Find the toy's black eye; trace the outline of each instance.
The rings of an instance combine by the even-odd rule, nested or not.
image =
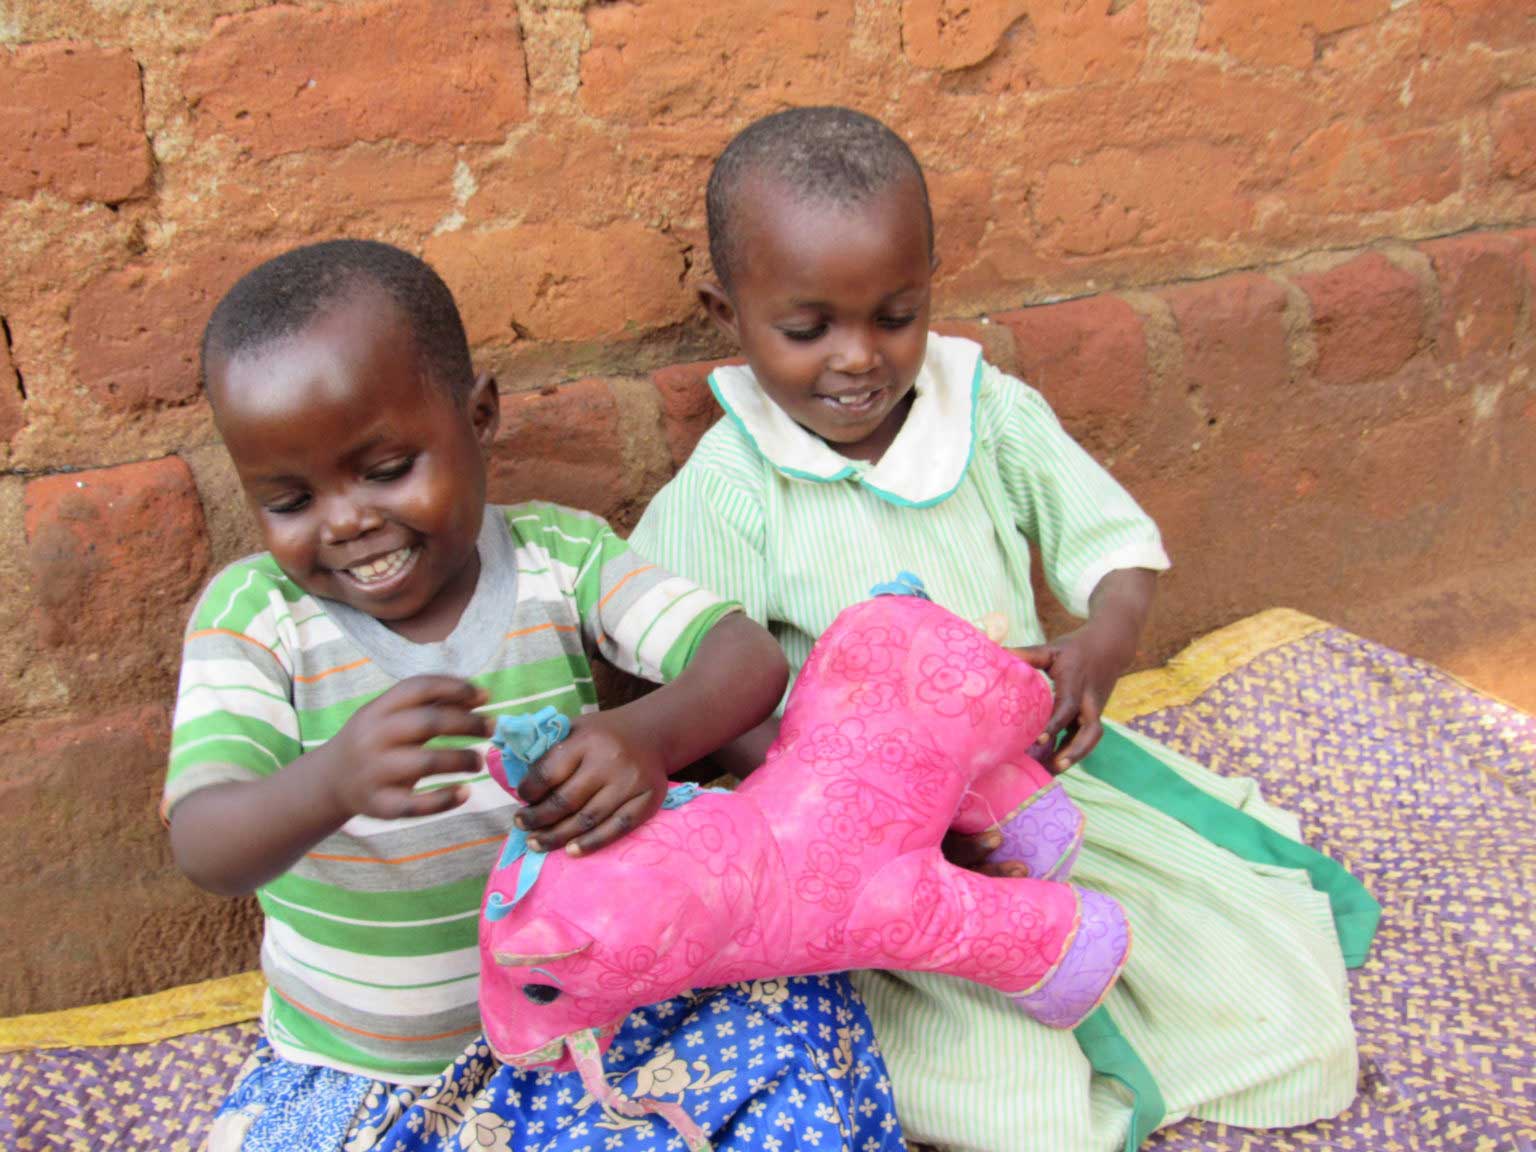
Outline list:
[[[524,985],[522,989],[523,993],[528,1000],[536,1004],[545,1005],[552,1003],[560,996],[561,990],[551,985],[538,983],[530,983]]]

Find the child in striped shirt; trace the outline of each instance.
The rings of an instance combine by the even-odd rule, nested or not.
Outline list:
[[[944,1147],[993,1152],[1102,1152],[1135,1146],[1150,1129],[1188,1115],[1244,1126],[1297,1125],[1339,1112],[1355,1095],[1356,1059],[1344,966],[1361,961],[1374,927],[1375,904],[1341,868],[1301,845],[1295,819],[1263,803],[1245,782],[1219,778],[1173,752],[1102,720],[1102,707],[1134,653],[1166,557],[1156,528],[1124,490],[1064,433],[1041,395],[985,362],[975,343],[928,334],[934,234],[922,170],[903,141],[878,121],[843,108],[780,112],[745,129],[720,156],[709,182],[706,207],[715,279],[699,289],[706,312],[739,345],[748,365],[716,369],[709,381],[726,414],[652,503],[630,541],[644,555],[739,602],[777,636],[795,671],[837,612],[901,569],[916,572],[936,599],[1014,647],[1054,680],[1058,703],[1043,737],[1067,789],[1087,815],[1087,837],[1073,880],[1117,897],[1130,912],[1136,941],[1125,974],[1101,1011],[1073,1036],[1031,1022],[999,994],[941,976],[866,974],[860,979],[895,1085],[898,1111],[909,1137]],[[1047,644],[1035,612],[1029,574],[1033,546],[1052,590],[1086,624]],[[757,764],[778,727],[773,719],[733,746],[732,768]],[[951,855],[979,866],[988,844],[956,844]]]
[[[785,662],[772,638],[733,605],[639,558],[597,517],[547,504],[488,505],[485,463],[500,413],[494,379],[473,374],[462,326],[447,286],[417,258],[383,244],[340,240],[294,250],[251,271],[217,306],[203,339],[203,366],[208,400],[268,549],[216,575],[195,610],[186,636],[165,804],[176,861],[196,883],[227,896],[256,892],[264,915],[265,1039],[215,1122],[211,1148],[275,1149],[524,1147],[581,1148],[606,1115],[574,1081],[497,1066],[479,1034],[477,920],[485,880],[518,808],[485,773],[482,752],[496,716],[555,706],[574,720],[571,736],[534,768],[517,821],[542,849],[594,852],[656,812],[672,772],[745,732],[770,713],[786,682]],[[748,1098],[834,1138],[852,1125],[886,1148],[900,1143],[854,1107],[885,1091],[862,1030],[847,1042],[863,1073],[806,1098],[797,1083],[827,1080],[806,1048],[781,1049],[762,1080],[689,1103],[698,1120],[723,1124]],[[744,991],[711,1000],[711,1019],[735,1022],[742,1040],[856,1023],[863,1010],[839,979],[760,1006]],[[614,1058],[678,1083],[667,1038],[697,1015],[688,1001],[634,1024],[643,1034],[616,1041]],[[592,652],[666,687],[624,708],[598,713],[588,657]],[[664,1125],[626,1123],[607,1147],[660,1148],[671,1135]],[[694,1069],[714,1064],[713,1086],[735,1078],[734,1049],[693,1045]]]

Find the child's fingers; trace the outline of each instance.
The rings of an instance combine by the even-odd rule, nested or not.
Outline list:
[[[403,710],[431,704],[456,705],[465,708],[475,707],[485,702],[487,695],[484,690],[462,678],[438,675],[416,675],[401,681],[381,697],[395,708]]]
[[[1025,647],[1008,649],[1015,655],[1038,670],[1048,671],[1054,661],[1055,653],[1050,645],[1036,645]]]
[[[466,736],[479,739],[488,738],[493,730],[493,718],[473,712],[460,705],[438,704],[426,704],[415,708],[398,712],[386,719],[380,729],[381,738],[385,743],[393,745],[419,745],[439,736]]]
[[[608,819],[589,832],[584,833],[566,846],[566,850],[573,855],[587,855],[627,835],[652,815],[656,806],[656,799],[649,789],[620,805]]]
[[[609,819],[630,795],[623,789],[615,785],[607,785],[599,788],[565,817],[538,832],[535,839],[541,851],[555,851],[581,835],[596,829]]]
[[[1076,728],[1067,743],[1055,756],[1055,771],[1064,771],[1082,760],[1097,744],[1102,734],[1102,726],[1099,719],[1099,709],[1090,697],[1085,699],[1077,718]]]
[[[374,802],[366,814],[383,819],[406,819],[438,814],[449,810],[462,804],[469,798],[470,792],[467,785],[458,785],[421,792],[414,792],[406,788],[387,788],[375,794]]]
[[[941,851],[948,862],[962,868],[978,871],[985,864],[988,855],[1001,845],[1001,835],[995,828],[978,834],[967,834],[952,830],[946,833],[941,844]]]
[[[583,760],[581,746],[578,740],[574,737],[557,745],[536,762],[530,765],[522,782],[517,789],[519,797],[529,806],[539,805],[552,792],[562,786],[575,775]]]
[[[597,773],[587,772],[577,774],[557,788],[548,792],[538,804],[526,806],[515,817],[516,824],[526,831],[537,832],[541,850],[547,850],[554,830],[568,821],[573,821],[594,803],[594,799],[603,790],[605,781]],[[589,824],[570,830],[558,843],[562,843],[572,835],[594,825]],[[618,801],[614,801],[597,815],[605,816]]]

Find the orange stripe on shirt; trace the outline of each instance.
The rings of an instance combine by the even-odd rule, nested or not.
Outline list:
[[[601,609],[631,579],[655,568],[654,564],[647,564],[632,571],[619,580],[614,586],[598,603],[598,608]]]
[[[276,653],[270,648],[249,636],[237,631],[221,628],[209,628],[190,633],[187,637],[188,641],[201,637],[213,635],[228,635],[245,641],[261,649],[275,660],[280,660]]]
[[[384,858],[364,856],[352,856],[315,852],[307,853],[305,858],[335,862],[371,864],[398,865],[422,860],[462,850],[503,841],[505,836],[498,835],[395,858]]]
[[[559,632],[576,632],[578,628],[574,626],[546,623],[507,633],[504,638],[509,639],[517,638],[549,629]]]
[[[297,675],[293,678],[298,682],[307,683],[313,683],[335,674],[351,670],[371,662],[370,658],[364,657],[347,664],[338,666],[308,675]]]
[[[372,1039],[391,1042],[424,1042],[447,1039],[456,1036],[480,1031],[481,1026],[478,1022],[468,1027],[435,1034],[411,1036],[401,1036],[376,1033],[347,1025],[295,1001],[269,985],[269,989],[280,999],[295,1009],[327,1024],[351,1033]]]

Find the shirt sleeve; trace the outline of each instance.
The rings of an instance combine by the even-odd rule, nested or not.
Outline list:
[[[768,566],[765,551],[765,523],[759,495],[710,468],[690,462],[655,496],[630,538],[631,545],[644,556],[740,604],[746,614],[765,627],[768,623]]]
[[[287,602],[258,564],[246,562],[226,569],[207,587],[191,617],[185,637],[172,731],[170,759],[161,812],[168,819],[175,804],[196,790],[220,783],[248,781],[271,775],[303,753],[297,714],[292,702],[292,664],[282,632]]]
[[[656,682],[668,682],[676,678],[692,659],[701,641],[719,620],[740,607],[642,557],[598,516],[546,505],[555,556],[573,575],[570,588],[585,642],[619,670]]]
[[[988,365],[989,410],[980,414],[984,426],[995,430],[997,462],[1018,529],[1039,549],[1045,577],[1054,594],[1073,615],[1086,617],[1091,594],[1109,572],[1129,568],[1165,570],[1171,565],[1155,524],[1122,486],[1066,433],[1042,396],[1034,389]]]

